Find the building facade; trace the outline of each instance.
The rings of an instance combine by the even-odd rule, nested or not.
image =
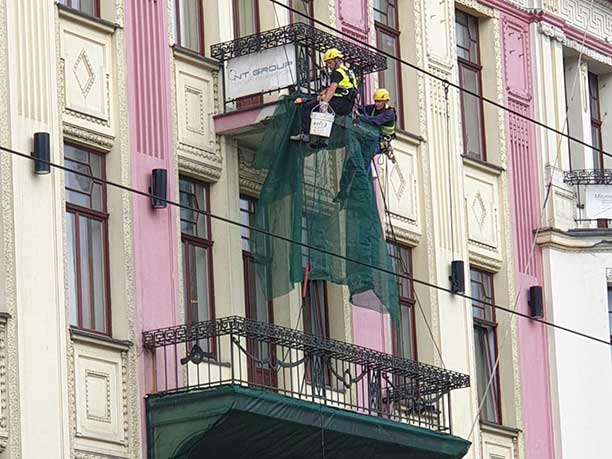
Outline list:
[[[0,151],[0,458],[109,458],[239,456],[245,447],[278,455],[307,455],[387,457],[407,453],[487,459],[607,458],[604,439],[612,403],[611,347],[532,320],[538,287],[543,291],[542,319],[610,342],[612,334],[612,247],[608,220],[593,213],[594,189],[609,194],[611,138],[607,127],[612,69],[612,4],[603,0],[289,0],[280,4],[267,0],[0,0],[0,147],[30,156],[36,133],[50,133],[50,162],[64,166],[45,175],[34,173],[31,159]],[[284,296],[267,300],[253,253],[253,217],[266,175],[253,161],[284,89],[229,100],[227,60],[260,52],[274,44],[296,46],[308,89],[316,88],[321,51],[332,43],[344,51],[361,48],[374,62],[386,55],[386,70],[372,65],[361,80],[364,100],[378,87],[388,88],[399,118],[394,162],[375,159],[373,183],[392,264],[398,278],[400,320],[397,328],[384,313],[350,305],[348,288],[323,280],[306,281]],[[164,177],[168,202],[151,199],[154,173]],[[526,118],[571,134],[572,142]],[[464,280],[465,288],[451,282],[453,265]],[[524,314],[516,316],[492,304]]]

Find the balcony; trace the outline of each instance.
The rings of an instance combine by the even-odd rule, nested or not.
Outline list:
[[[266,119],[274,113],[276,97],[272,96],[283,91],[294,92],[298,91],[304,94],[316,94],[327,84],[328,78],[326,67],[322,61],[322,54],[328,49],[333,47],[341,49],[347,63],[361,82],[359,86],[363,90],[363,77],[370,73],[381,71],[387,68],[386,57],[348,40],[343,39],[304,23],[296,23],[221,43],[215,44],[211,47],[211,56],[220,62],[220,67],[223,83],[223,113],[214,116],[215,132],[219,135],[231,135],[245,145],[252,147],[257,145]],[[283,50],[279,56],[289,61],[295,60],[294,76],[291,81],[263,90],[252,92],[241,98],[232,98],[229,94],[228,76],[231,72],[228,68],[228,62],[247,56],[274,50]],[[261,65],[266,61],[256,60],[252,61]]]
[[[280,457],[305,458],[318,457],[323,453],[329,457],[396,457],[401,453],[413,458],[460,458],[468,451],[469,442],[451,435],[450,391],[470,386],[468,376],[330,339],[323,339],[296,330],[237,317],[216,320],[149,331],[143,334],[144,347],[151,354],[152,390],[146,401],[149,457],[201,457],[205,450],[207,457]]]

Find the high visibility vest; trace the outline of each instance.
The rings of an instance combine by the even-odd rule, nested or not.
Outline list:
[[[396,122],[394,118],[393,124],[389,125],[381,125],[381,134],[384,136],[391,136],[395,135],[396,127]],[[395,108],[390,106],[386,104],[385,106],[385,110],[392,109],[395,113]],[[374,116],[375,114],[376,108],[374,107],[373,106],[370,116]]]
[[[356,78],[353,72],[343,65],[340,65],[336,70],[341,74],[343,78],[338,84],[338,88],[333,96],[341,97],[349,95],[352,91],[355,92],[358,86]]]

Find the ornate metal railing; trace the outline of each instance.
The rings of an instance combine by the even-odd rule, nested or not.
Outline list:
[[[585,169],[581,170],[564,171],[564,182],[573,185],[594,185],[599,184],[608,185],[612,185],[612,169]]]
[[[381,71],[387,68],[387,61],[385,56],[355,43],[335,36],[304,23],[296,23],[229,41],[211,45],[211,56],[222,63],[230,59],[285,45],[294,45],[296,60],[296,81],[290,86],[276,89],[289,89],[306,93],[318,93],[322,86],[326,86],[327,76],[326,68],[321,61],[322,54],[330,48],[338,48],[343,52],[344,60],[362,83],[364,75],[374,72]],[[224,98],[224,109],[235,100]],[[223,73],[224,66],[222,64],[221,69]]]
[[[143,332],[144,347],[152,353],[154,389],[151,394],[164,394],[228,384],[239,384],[317,403],[407,423],[439,431],[450,431],[450,394],[452,390],[469,386],[469,376],[338,341],[325,339],[288,328],[254,321],[240,317],[230,317],[215,320]]]

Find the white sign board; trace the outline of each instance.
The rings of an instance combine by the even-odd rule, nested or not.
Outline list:
[[[263,92],[272,91],[295,84],[296,80],[296,62],[294,45],[285,45],[234,58],[227,61],[225,69],[226,99],[234,99]]]
[[[590,185],[586,187],[586,213],[588,219],[612,219],[612,185]]]

